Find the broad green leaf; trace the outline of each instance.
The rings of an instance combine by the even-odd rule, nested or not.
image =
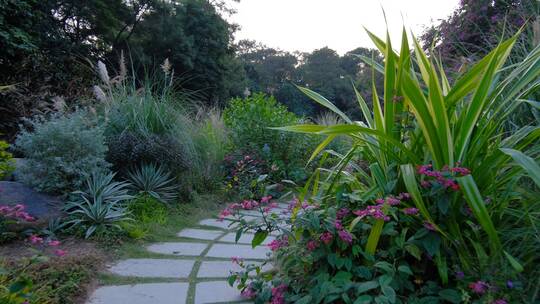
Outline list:
[[[344,113],[340,110],[333,104],[324,97],[321,95],[307,88],[296,86],[299,90],[300,90],[306,95],[321,105],[329,109],[340,116],[342,119],[348,123],[352,123],[352,120]]]
[[[535,182],[538,187],[540,187],[540,167],[534,159],[519,151],[513,149],[501,148],[500,150],[504,153],[512,157],[517,164],[518,164],[527,172],[531,179]]]
[[[505,256],[513,268],[518,272],[522,272],[524,269],[522,265],[511,255],[508,252],[504,251],[503,251]]]
[[[280,127],[272,127],[268,129],[287,131],[295,132],[300,133],[317,133],[325,129],[327,127],[325,126],[308,124],[305,124],[301,125],[295,125]]]
[[[369,235],[368,238],[365,251],[370,255],[374,255],[384,226],[384,220],[376,220],[375,224],[372,227]]]
[[[264,242],[268,235],[268,233],[269,232],[260,230],[255,233],[254,237],[251,242],[252,248],[254,248],[258,246]]]
[[[313,159],[315,159],[320,152],[334,140],[337,135],[328,135],[325,140],[320,143],[313,152],[307,163],[309,164]]]
[[[463,177],[458,177],[457,180],[464,194],[466,200],[468,204],[479,223],[487,234],[489,238],[492,252],[491,253],[493,257],[501,254],[500,250],[501,246],[500,239],[488,212],[483,199],[471,174]]]

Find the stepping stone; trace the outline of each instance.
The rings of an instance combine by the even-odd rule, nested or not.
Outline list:
[[[227,278],[230,274],[231,270],[232,271],[236,272],[244,270],[240,266],[235,263],[232,263],[232,261],[203,261],[198,271],[197,278]],[[268,264],[262,266],[262,271],[267,271],[272,269],[272,265]],[[262,264],[259,262],[251,262],[247,261],[246,264]]]
[[[238,244],[251,244],[252,241],[254,237],[254,234],[248,233],[244,233],[240,238],[238,241]],[[219,240],[221,242],[236,243],[235,241],[236,237],[236,233],[229,233]],[[275,237],[270,235],[269,234],[263,243],[264,245],[268,244],[275,239]]]
[[[108,269],[110,272],[122,276],[145,277],[150,277],[155,278],[159,277],[166,278],[188,278],[194,265],[194,260],[163,259],[128,259],[119,262]]]
[[[146,304],[150,303],[169,304],[185,304],[187,296],[189,285],[188,283],[150,283],[148,284],[122,285],[116,286],[103,286],[94,291],[87,304]]]
[[[245,215],[242,218],[246,221],[248,222],[257,220],[261,220],[263,218],[259,216]],[[224,218],[224,219],[229,220],[236,220],[241,218],[237,217],[231,215]]]
[[[250,245],[226,244],[214,244],[210,249],[206,255],[208,257],[225,258],[229,259],[236,256],[246,259],[266,259],[268,255],[265,255],[271,251],[267,246],[259,246],[253,249]]]
[[[240,213],[241,214],[248,216],[261,217],[261,213],[259,211],[253,210],[241,210]]]
[[[237,288],[229,286],[229,284],[225,281],[213,281],[209,282],[202,282],[197,284],[196,287],[194,303],[196,304],[215,303],[221,303],[245,301],[246,299],[241,296],[240,292]]]
[[[167,243],[160,243],[151,245],[147,247],[147,250],[151,252],[165,254],[187,256],[199,256],[206,248],[209,244],[200,243],[178,242],[169,242]]]
[[[204,219],[206,220],[201,220],[199,223],[199,225],[204,226],[209,226],[227,230],[235,228],[238,224],[236,223],[232,224],[229,228],[229,226],[231,223],[230,221],[226,220],[220,221],[216,219]]]
[[[184,229],[179,233],[178,232],[177,236],[182,237],[195,239],[208,240],[214,240],[221,236],[223,232],[214,230],[194,229]]]

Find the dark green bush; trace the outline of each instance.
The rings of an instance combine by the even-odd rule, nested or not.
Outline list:
[[[315,138],[306,135],[281,132],[269,129],[271,127],[278,127],[297,124],[301,122],[301,118],[297,117],[294,113],[289,112],[285,106],[278,103],[273,97],[269,97],[263,94],[256,94],[248,98],[231,100],[224,112],[225,125],[230,129],[235,152],[251,154],[263,159],[271,166],[277,166],[286,178],[299,179],[303,178],[305,173],[303,169],[310,154],[310,150],[315,143]]]

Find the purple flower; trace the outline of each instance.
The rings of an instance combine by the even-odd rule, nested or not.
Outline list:
[[[327,245],[331,243],[333,239],[333,237],[332,233],[328,232],[325,232],[321,234],[319,238],[321,241]]]
[[[283,284],[279,285],[279,286],[272,288],[271,293],[272,291],[272,297],[271,304],[284,304],[285,302],[285,300],[284,295],[287,289],[287,285]]]
[[[343,228],[343,226],[340,220],[336,220],[334,224],[335,228],[339,230],[342,230]]]
[[[486,282],[482,281],[476,281],[478,282],[473,282],[469,284],[469,288],[474,292],[478,294],[484,294],[487,290],[489,287],[489,286]]]
[[[346,243],[351,244],[353,240],[353,238],[351,234],[348,231],[344,230],[340,230],[338,233],[339,237]]]
[[[341,219],[348,215],[350,212],[351,211],[347,208],[342,208],[336,212],[338,213],[336,214],[338,219]]]
[[[458,280],[462,280],[465,276],[463,272],[461,271],[457,271],[455,274],[455,275]]]
[[[506,282],[506,286],[510,289],[514,288],[514,284],[513,281],[509,280]]]
[[[401,201],[399,199],[392,197],[388,197],[386,200],[386,201],[389,205],[394,206],[400,204]]]
[[[255,297],[257,295],[255,291],[250,287],[248,287],[242,291],[241,294],[243,297],[248,298],[250,299]]]
[[[508,302],[504,299],[498,299],[494,301],[493,300],[492,304],[508,304]]]
[[[423,225],[426,229],[432,231],[436,231],[435,227],[432,223],[425,221]]]
[[[310,240],[307,244],[306,247],[308,251],[312,251],[316,249],[319,245],[319,243],[318,242],[314,240]]]
[[[418,209],[413,207],[411,207],[403,209],[403,212],[408,215],[417,215],[419,211]]]

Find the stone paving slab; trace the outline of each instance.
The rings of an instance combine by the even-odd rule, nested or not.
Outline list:
[[[181,237],[197,239],[206,240],[215,240],[224,233],[221,231],[211,230],[197,229],[193,229],[189,228],[191,229],[183,229],[179,234],[178,232],[177,236]]]
[[[238,244],[251,244],[252,241],[254,237],[254,234],[248,233],[243,233],[238,241]],[[219,242],[236,243],[235,241],[236,237],[236,232],[232,232],[227,234],[219,240]],[[266,245],[268,244],[276,238],[270,234],[265,240],[262,245]]]
[[[194,260],[163,259],[128,259],[119,262],[108,269],[111,273],[122,276],[145,277],[177,278],[188,278],[194,265]]]
[[[230,261],[203,261],[200,266],[197,276],[197,278],[227,278],[230,274],[231,271],[236,272],[243,270],[240,266]],[[267,271],[272,269],[272,266],[269,264],[265,264],[262,268],[263,271]],[[259,262],[252,262],[246,261],[245,264],[262,264]]]
[[[195,298],[194,304],[219,303],[236,302],[244,300],[247,300],[241,296],[239,290],[234,287],[230,287],[226,281],[211,281],[209,282],[201,282],[196,285]]]
[[[209,226],[218,228],[226,230],[229,230],[234,228],[238,226],[238,225],[239,224],[235,223],[230,226],[229,226],[231,222],[227,220],[220,221],[216,219],[204,219],[206,220],[201,220],[199,223],[199,225],[204,226]]]
[[[271,251],[267,246],[259,246],[255,248],[252,248],[251,245],[229,244],[214,244],[210,249],[206,255],[208,257],[225,258],[229,259],[236,256],[246,259],[266,259],[268,255],[265,255]]]
[[[165,243],[159,243],[148,246],[147,250],[151,252],[164,254],[177,255],[193,256],[197,256],[201,255],[206,248],[208,244],[201,243],[179,242],[169,242]]]
[[[124,285],[112,286],[104,286],[97,289],[89,299],[88,304],[147,304],[151,303],[160,304],[185,304],[189,287],[189,283],[149,283],[147,284]]]

